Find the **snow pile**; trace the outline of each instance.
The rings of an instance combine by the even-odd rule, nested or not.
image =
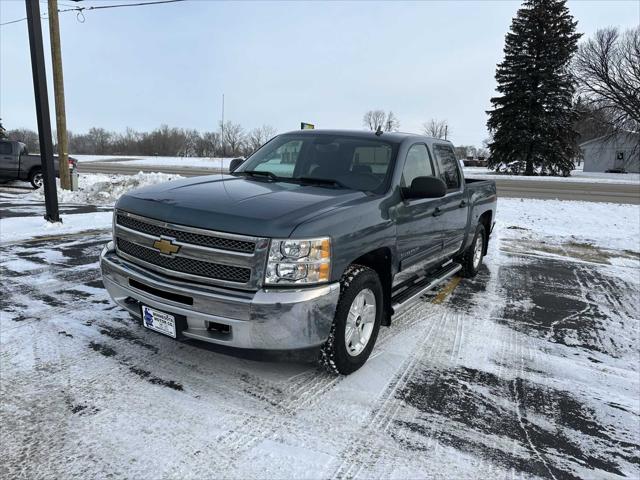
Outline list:
[[[10,242],[32,238],[40,236],[56,236],[90,230],[109,229],[112,224],[112,212],[93,212],[84,214],[62,215],[62,223],[51,223],[45,220],[42,216],[24,217],[13,217],[0,219],[0,243]]]
[[[558,243],[573,241],[580,241],[604,248],[640,252],[640,205],[569,201],[504,198],[499,198],[496,218],[501,238],[521,237],[523,232],[538,238],[544,237],[547,242]]]
[[[147,173],[140,172],[136,175],[83,174],[79,175],[79,189],[75,191],[60,190],[58,181],[58,199],[60,203],[75,203],[101,205],[112,205],[123,194],[130,190],[146,186],[183,178],[179,175],[160,173]],[[44,201],[44,188],[27,195],[25,198]]]

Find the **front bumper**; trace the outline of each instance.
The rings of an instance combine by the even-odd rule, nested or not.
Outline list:
[[[239,348],[267,350],[293,350],[319,346],[326,341],[332,324],[340,291],[339,283],[301,289],[262,289],[255,292],[238,291],[173,280],[128,262],[117,256],[110,243],[101,253],[100,262],[104,286],[115,302],[135,316],[140,318],[140,304],[186,318],[187,328],[180,333],[186,337]]]

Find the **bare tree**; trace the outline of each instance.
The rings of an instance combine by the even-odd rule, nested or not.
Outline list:
[[[609,122],[613,132],[625,129],[637,131],[640,127],[640,26],[621,34],[617,28],[610,28],[598,30],[593,37],[581,43],[574,61],[574,72],[580,92],[591,109],[600,113],[599,118]]]
[[[383,131],[390,132],[399,130],[400,124],[398,119],[392,111],[386,113],[382,110],[370,110],[365,113],[363,117],[363,126],[372,131]]]
[[[236,124],[230,121],[226,121],[223,127],[221,124],[223,151],[224,153],[233,156],[237,156],[241,154],[241,150],[246,140],[246,135],[244,129],[240,124]]]
[[[21,142],[25,144],[29,152],[39,152],[39,138],[37,132],[27,129],[21,128],[7,131],[7,135],[8,139]]]
[[[370,130],[373,131],[383,130],[384,125],[385,127],[386,115],[383,110],[369,110],[364,114],[363,119],[363,125]]]
[[[251,154],[272,138],[277,134],[277,130],[273,127],[269,125],[264,125],[261,127],[255,128],[248,133],[247,140],[247,153]]]
[[[423,123],[423,133],[427,136],[440,139],[446,139],[451,136],[451,131],[446,120],[431,119],[427,122]]]
[[[384,125],[384,131],[391,132],[398,131],[400,126],[400,123],[398,119],[392,111],[389,111],[386,118]]]

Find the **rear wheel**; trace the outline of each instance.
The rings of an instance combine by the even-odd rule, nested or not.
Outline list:
[[[486,235],[486,231],[483,224],[478,224],[475,233],[472,243],[462,256],[461,260],[462,268],[462,276],[469,278],[474,277],[478,272],[482,264]]]
[[[330,372],[338,374],[349,374],[360,368],[367,360],[374,346],[378,333],[382,316],[382,287],[378,276],[375,271],[367,267],[358,265],[351,265],[345,272],[341,280],[341,291],[332,327],[328,339],[321,349],[320,363]]]
[[[43,174],[41,169],[36,168],[31,171],[29,176],[29,180],[32,185],[34,189],[38,189],[42,187],[43,185]]]

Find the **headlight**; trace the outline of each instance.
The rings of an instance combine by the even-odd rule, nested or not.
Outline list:
[[[315,284],[329,281],[330,269],[330,238],[325,237],[316,239],[297,240],[285,239],[272,239],[265,277],[265,284],[269,285],[278,284]]]

